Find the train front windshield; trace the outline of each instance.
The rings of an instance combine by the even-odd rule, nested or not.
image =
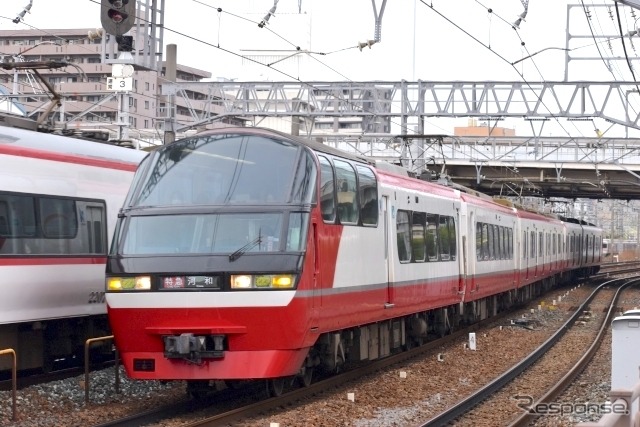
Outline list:
[[[216,254],[240,252],[302,251],[308,220],[308,210],[313,197],[316,169],[312,157],[305,148],[286,141],[253,135],[218,134],[180,141],[163,148],[151,160],[151,164],[138,184],[127,207],[131,215],[121,249],[123,255],[206,253]]]

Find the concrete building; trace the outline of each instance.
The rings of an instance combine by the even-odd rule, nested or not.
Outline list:
[[[107,78],[112,75],[111,65],[102,63],[101,56],[104,45],[99,32],[93,29],[54,29],[50,30],[0,30],[0,56],[3,62],[54,61],[67,61],[73,65],[61,68],[41,69],[35,73],[22,70],[0,70],[0,86],[6,92],[25,95],[16,100],[31,117],[37,119],[46,112],[51,96],[46,86],[47,82],[60,97],[60,106],[50,111],[47,118],[41,117],[42,121],[58,131],[94,132],[113,139],[117,138],[120,123],[116,122],[119,110],[128,111],[128,135],[132,140],[161,141],[165,120],[169,115],[168,100],[160,96],[164,76],[164,62],[160,70],[136,70],[133,75],[133,87],[127,96],[122,97],[107,89]],[[175,97],[175,118],[178,123],[193,121],[193,116],[187,107],[194,111],[215,111],[218,107],[212,97],[204,93],[189,92],[185,97]],[[184,65],[177,64],[176,82],[193,82],[211,78],[211,73]],[[223,122],[206,126],[221,126]],[[123,102],[129,105],[120,106]]]

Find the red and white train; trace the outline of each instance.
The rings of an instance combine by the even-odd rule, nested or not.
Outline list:
[[[545,216],[494,202],[489,198],[409,177],[404,169],[368,161],[321,144],[269,130],[254,128],[225,128],[184,139],[158,149],[141,163],[122,211],[107,265],[106,294],[109,320],[128,375],[137,379],[188,380],[192,393],[211,380],[266,379],[273,394],[281,392],[285,379],[297,376],[308,385],[315,369],[337,369],[346,362],[380,358],[424,341],[431,334],[444,334],[458,325],[482,319],[532,297],[573,276],[597,272],[601,259],[601,230],[593,225]]]
[[[125,197],[137,166],[146,153],[100,143],[4,126],[0,128],[0,283],[2,290],[0,301],[0,349],[12,348],[17,352],[18,369],[51,368],[55,360],[83,354],[85,339],[109,333],[104,296],[104,275],[108,245],[114,229],[117,215]],[[0,370],[11,369],[12,358],[2,357],[0,361]]]

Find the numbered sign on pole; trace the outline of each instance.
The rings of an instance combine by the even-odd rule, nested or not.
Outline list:
[[[119,91],[124,92],[133,90],[133,77],[107,77],[107,89],[113,91]]]

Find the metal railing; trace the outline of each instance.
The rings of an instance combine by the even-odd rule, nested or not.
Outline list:
[[[12,417],[12,421],[17,421],[17,356],[15,350],[8,348],[10,349],[6,349],[0,350],[0,355],[5,355],[10,354],[12,357]]]

